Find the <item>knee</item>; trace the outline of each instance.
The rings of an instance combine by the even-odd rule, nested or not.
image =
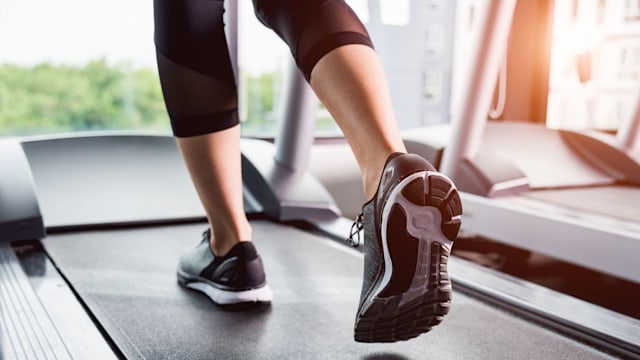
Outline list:
[[[278,34],[289,46],[298,66],[304,74],[306,79],[310,79],[311,70],[320,58],[335,48],[349,44],[362,44],[373,47],[367,32],[364,26],[346,2],[341,0],[253,0],[255,12],[259,20]]]

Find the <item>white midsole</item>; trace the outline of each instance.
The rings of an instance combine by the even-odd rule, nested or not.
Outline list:
[[[372,298],[376,297],[389,283],[393,272],[393,266],[388,246],[387,231],[389,215],[394,205],[397,204],[404,208],[407,215],[407,221],[409,225],[407,229],[410,235],[420,239],[416,269],[420,268],[422,264],[422,258],[423,246],[430,246],[434,241],[443,244],[450,250],[453,243],[442,232],[440,227],[441,215],[439,210],[432,206],[423,206],[415,205],[404,197],[401,193],[405,186],[417,178],[424,178],[426,183],[426,178],[431,175],[444,176],[436,172],[422,171],[410,175],[405,178],[393,189],[386,202],[382,212],[381,237],[385,267],[383,277],[379,284],[373,292]],[[414,220],[417,219],[416,215],[437,221],[437,226],[432,226],[435,224],[427,224],[431,226],[425,229],[421,224],[416,224]],[[429,189],[425,189],[425,194],[428,194]]]
[[[193,282],[186,285],[188,286],[186,287],[203,292],[205,294],[214,302],[221,305],[225,305],[250,302],[270,302],[273,297],[272,291],[268,285],[266,285],[260,288],[243,291],[223,291],[205,283]]]
[[[254,289],[239,291],[228,291],[216,288],[216,287],[203,281],[196,280],[185,284],[186,287],[203,293],[209,297],[212,301],[220,305],[226,305],[250,302],[270,302],[273,298],[273,293],[270,287],[266,284],[262,287]]]

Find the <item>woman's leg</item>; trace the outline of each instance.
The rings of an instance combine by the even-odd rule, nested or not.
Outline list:
[[[315,92],[341,128],[353,151],[361,169],[364,192],[368,200],[376,193],[385,160],[394,152],[407,152],[399,132],[386,81],[379,58],[372,48],[357,44],[339,47],[322,57],[312,70],[310,83]]]
[[[240,135],[236,85],[225,36],[223,18],[225,0],[154,0],[155,37],[159,74],[166,105],[174,134],[190,175],[207,215],[210,229],[204,232],[202,240],[182,253],[177,270],[178,282],[183,286],[202,292],[217,304],[231,304],[249,302],[270,302],[273,295],[267,283],[261,259],[251,240],[252,232],[244,211],[241,174]]]
[[[207,216],[211,229],[210,245],[215,254],[224,255],[238,242],[251,240],[251,228],[244,212],[242,197],[241,160],[239,147],[240,133],[237,111],[237,93],[234,75],[229,58],[223,22],[224,0],[154,0],[155,32],[159,73],[166,104],[178,145]]]
[[[251,228],[244,211],[243,202],[241,168],[241,158],[239,145],[240,137],[240,125],[228,129],[199,136],[176,139],[191,177],[207,215],[212,232],[210,241],[213,252],[218,255],[224,255],[237,243],[241,241],[249,241],[253,238]]]
[[[361,295],[354,326],[354,340],[365,342],[386,342],[410,339],[428,331],[440,322],[450,308],[451,288],[446,268],[447,259],[460,224],[461,205],[459,196],[451,181],[437,172],[433,166],[420,156],[407,154],[398,130],[382,68],[364,27],[343,0],[254,0],[259,18],[278,33],[289,45],[299,67],[317,94],[341,127],[361,167],[364,190],[370,200],[364,204],[362,214],[355,222],[356,228],[364,232],[364,273]]]
[[[381,171],[386,160],[392,152],[406,152],[398,130],[382,67],[365,28],[350,7],[342,0],[327,1],[323,0],[254,0],[257,16],[266,25],[274,30],[289,46],[298,66],[320,99],[338,123],[352,148],[361,169],[364,190],[367,198],[371,198],[376,190]]]

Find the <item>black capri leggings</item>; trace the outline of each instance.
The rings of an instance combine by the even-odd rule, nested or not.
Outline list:
[[[197,136],[226,129],[239,124],[236,85],[225,36],[223,18],[225,0],[154,0],[155,38],[158,66],[163,93],[173,132],[176,137]],[[289,46],[297,65],[309,82],[313,67],[325,54],[338,47],[349,44],[360,44],[373,47],[366,29],[344,0],[253,0],[255,12],[259,20],[278,34]]]

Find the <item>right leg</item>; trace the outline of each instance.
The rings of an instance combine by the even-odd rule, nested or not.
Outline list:
[[[342,130],[354,154],[361,169],[363,189],[367,199],[372,198],[377,189],[384,164],[393,152],[407,153],[399,131],[381,64],[366,29],[349,6],[344,0],[253,0],[258,19],[276,32],[289,46],[298,66],[316,94],[329,111]]]
[[[354,224],[364,232],[364,277],[360,300],[354,326],[355,341],[372,342],[385,342],[409,339],[427,331],[439,323],[448,311],[451,298],[451,288],[447,273],[446,260],[459,226],[460,202],[455,186],[420,156],[407,154],[397,127],[381,66],[364,27],[343,0],[254,0],[259,18],[277,32],[289,45],[298,65],[316,93],[341,127],[355,154],[361,168],[365,193],[372,199],[363,206],[363,213]]]

